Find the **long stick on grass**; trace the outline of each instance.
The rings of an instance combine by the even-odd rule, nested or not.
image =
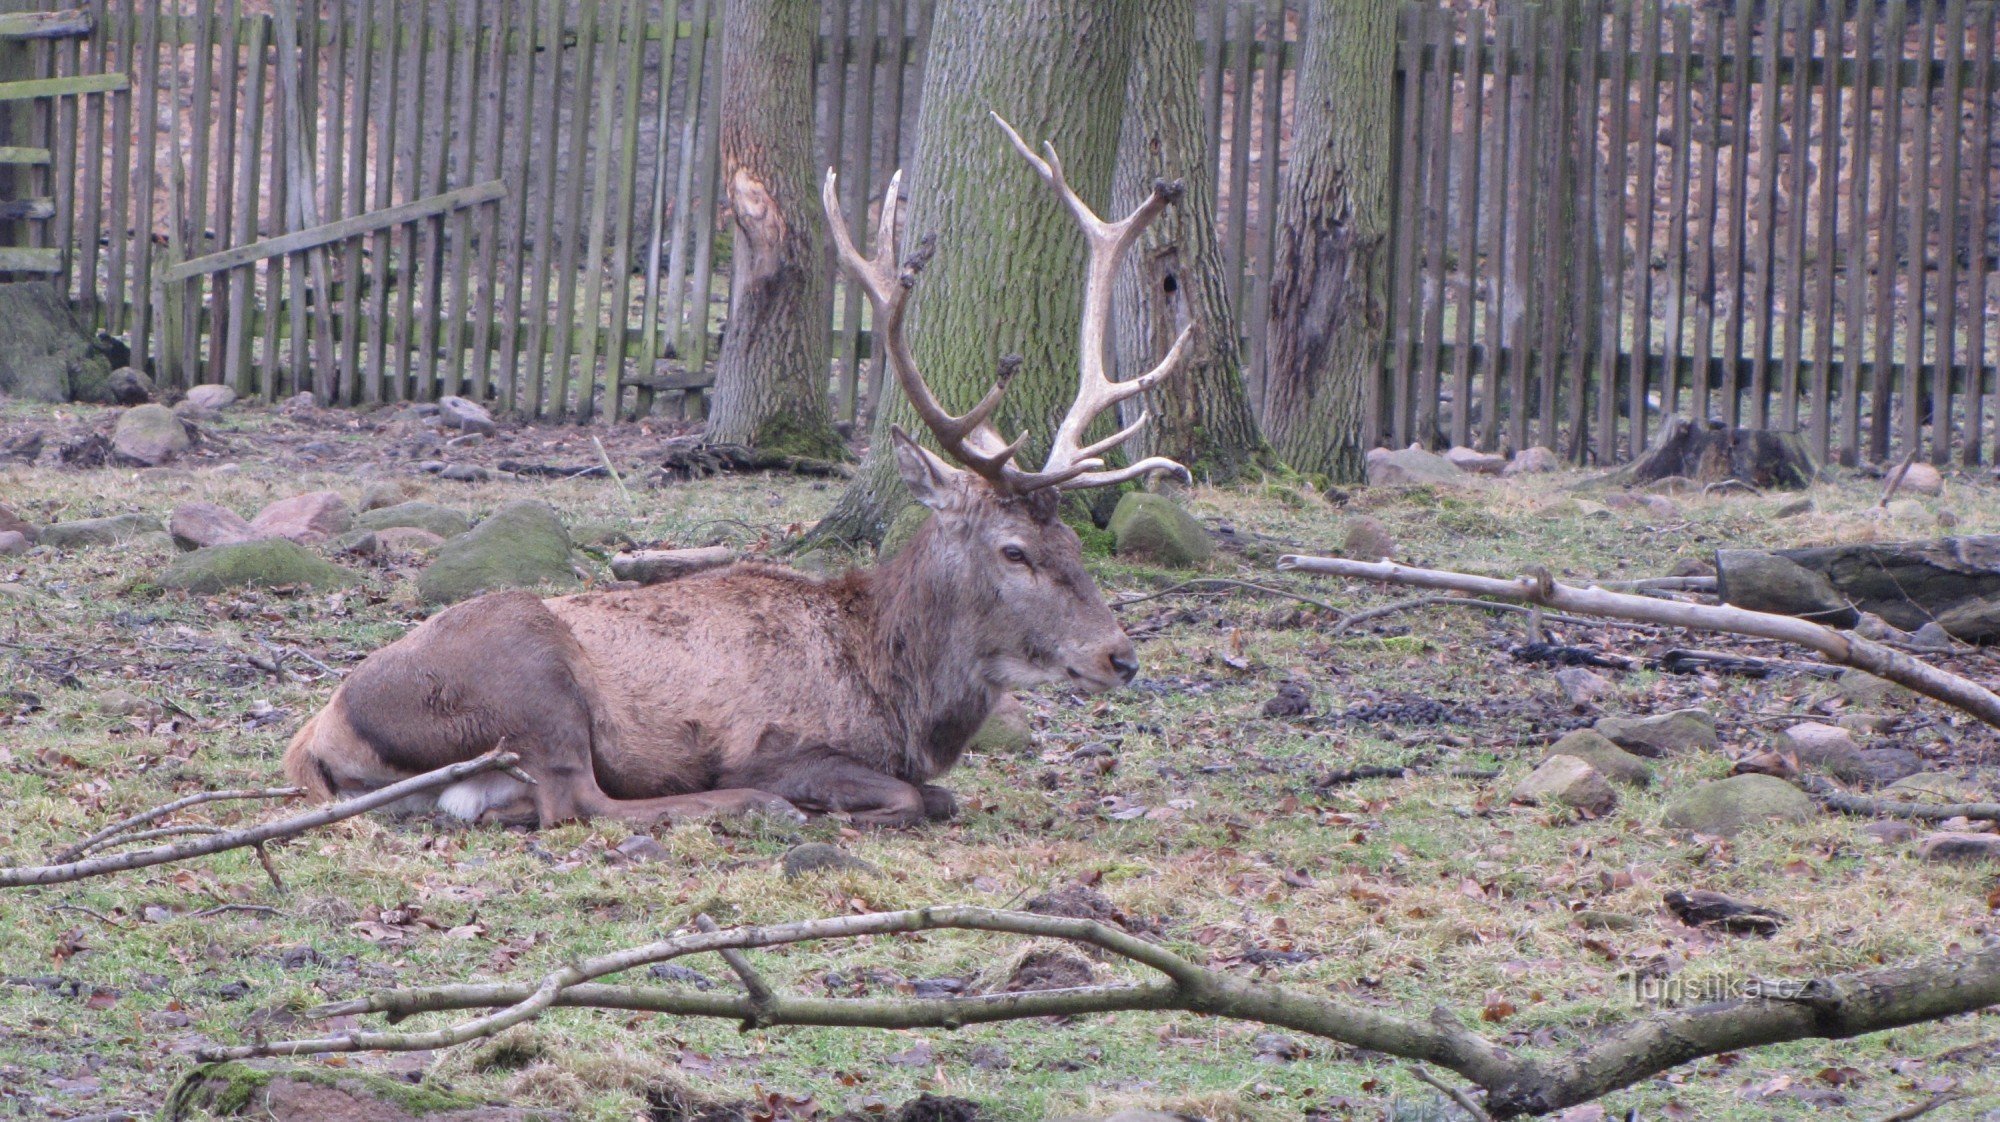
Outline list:
[[[517,754],[496,749],[477,758],[429,772],[348,800],[328,804],[307,813],[238,830],[222,832],[192,841],[49,865],[0,868],[0,888],[69,882],[111,873],[190,859],[238,848],[255,846],[359,815],[410,796],[438,789],[487,771],[513,769],[518,762]]]
[[[1507,579],[1404,566],[1389,561],[1365,562],[1325,557],[1290,555],[1279,558],[1278,569],[1354,578],[1531,603],[1575,613],[1777,640],[1813,649],[1829,661],[1868,672],[1971,714],[1992,727],[2000,728],[2000,696],[1972,681],[1927,664],[1875,641],[1797,618],[1724,605],[1701,605],[1561,584],[1544,573]]]

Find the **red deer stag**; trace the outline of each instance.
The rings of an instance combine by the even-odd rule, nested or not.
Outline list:
[[[1084,442],[1094,417],[1174,373],[1188,348],[1186,331],[1155,370],[1121,383],[1106,376],[1107,335],[1114,274],[1121,256],[1179,191],[1163,183],[1124,221],[1105,223],[1069,188],[1052,147],[1039,157],[1001,120],[1011,140],[1082,226],[1090,247],[1081,336],[1081,387],[1039,472],[1012,463],[1023,440],[1004,441],[989,423],[1014,364],[967,414],[952,417],[923,382],[902,332],[907,303],[925,253],[899,269],[893,240],[898,176],[884,201],[874,258],[862,257],[840,217],[831,171],[822,194],[842,265],[870,297],[890,368],[942,448],[969,471],[953,467],[896,429],[893,448],[903,482],[936,515],[897,556],[877,568],[823,581],[774,565],[744,563],[668,584],[542,600],[521,591],[493,593],[448,609],[363,661],[297,734],[284,757],[287,775],[319,800],[352,794],[508,746],[531,784],[494,772],[444,789],[437,804],[461,819],[547,825],[581,816],[611,815],[643,824],[742,810],[844,812],[860,823],[895,826],[953,814],[953,796],[929,782],[951,768],[1004,691],[1057,681],[1100,692],[1132,680],[1136,654],[1081,562],[1078,537],[1056,516],[1060,490],[1104,486],[1181,465],[1156,457],[1108,470],[1101,457],[1137,431],[1145,417],[1104,440]]]

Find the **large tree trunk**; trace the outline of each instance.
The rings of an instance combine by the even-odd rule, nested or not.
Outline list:
[[[1142,406],[1152,418],[1141,436],[1145,454],[1166,456],[1187,466],[1197,480],[1228,484],[1260,461],[1275,461],[1258,429],[1241,372],[1238,323],[1227,298],[1215,228],[1215,177],[1205,158],[1206,125],[1199,95],[1200,61],[1194,0],[1154,0],[1140,19],[1139,43],[1128,78],[1112,195],[1112,212],[1126,214],[1148,196],[1155,180],[1182,181],[1184,198],[1150,226],[1120,271],[1116,299],[1116,354],[1120,379],[1135,377],[1157,365],[1185,325],[1195,324],[1198,339],[1191,359],[1172,380],[1127,406],[1130,422]]]
[[[714,404],[707,429],[708,439],[775,453],[826,459],[842,456],[845,447],[832,426],[826,400],[829,353],[823,318],[830,283],[824,265],[826,238],[813,175],[812,134],[814,107],[811,74],[818,19],[815,0],[729,0],[724,23],[720,151],[736,227],[732,306],[717,370]]]
[[[1277,246],[1272,280],[1265,428],[1281,458],[1300,471],[1321,473],[1340,483],[1362,480],[1368,384],[1379,377],[1386,321],[1384,302],[1393,75],[1396,46],[1396,6],[1373,0],[1325,0],[1313,7],[1306,29],[1298,74],[1294,152],[1279,203]]]
[[[921,277],[906,328],[918,367],[946,409],[961,413],[990,389],[1001,355],[1020,354],[1025,360],[993,422],[1003,434],[1031,433],[1021,459],[1039,465],[1056,423],[1075,395],[1084,246],[1073,220],[1012,148],[988,114],[1004,115],[1032,145],[1052,141],[1063,159],[1069,182],[1086,201],[1105,212],[1140,2],[1136,0],[1018,0],[1009,4],[950,3],[938,6],[922,93],[915,163],[905,182],[907,248],[929,233],[938,236],[937,254]],[[905,397],[886,380],[869,460],[838,504],[814,532],[814,539],[877,540],[905,501],[886,436],[892,423],[933,444]]]

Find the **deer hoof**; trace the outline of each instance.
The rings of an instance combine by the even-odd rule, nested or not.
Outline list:
[[[949,790],[940,786],[926,784],[920,787],[925,819],[932,821],[944,821],[956,818],[958,811],[956,796]]]

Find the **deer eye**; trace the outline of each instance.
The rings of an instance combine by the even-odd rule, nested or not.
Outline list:
[[[1025,565],[1029,562],[1024,550],[1015,544],[1002,547],[1001,554],[1008,562]]]

